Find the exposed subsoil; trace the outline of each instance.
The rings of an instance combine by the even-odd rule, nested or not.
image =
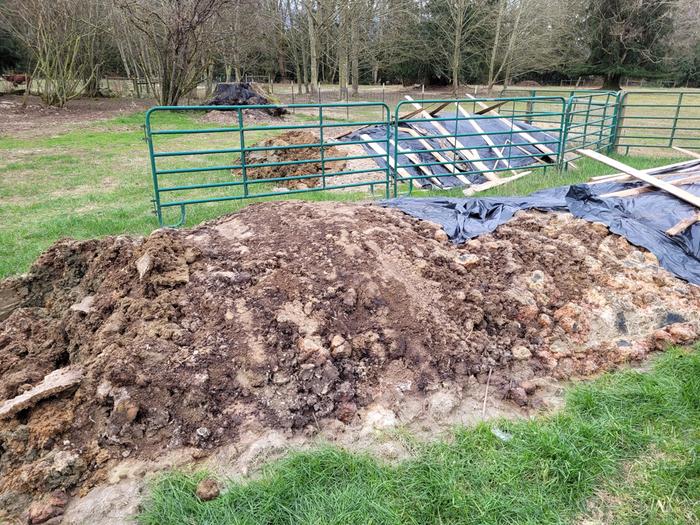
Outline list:
[[[376,205],[294,202],[267,202],[189,230],[160,230],[145,238],[117,237],[86,241],[61,240],[40,257],[27,275],[0,286],[0,404],[35,388],[51,371],[67,368],[84,372],[80,382],[0,420],[0,507],[10,517],[25,511],[32,501],[51,493],[53,514],[62,512],[63,494],[85,494],[130,461],[156,459],[162,454],[188,448],[205,455],[248,438],[252,428],[293,437],[320,429],[339,434],[345,429],[419,420],[426,414],[446,420],[457,405],[452,401],[489,384],[490,397],[526,409],[538,409],[542,385],[553,380],[590,376],[625,363],[639,361],[654,350],[696,339],[700,328],[700,290],[661,270],[653,256],[634,247],[605,228],[563,214],[521,213],[491,234],[455,248],[437,226]]]

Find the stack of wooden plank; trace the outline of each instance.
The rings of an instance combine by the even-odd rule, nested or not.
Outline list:
[[[598,184],[614,182],[640,181],[644,183],[635,187],[603,194],[599,197],[608,198],[620,198],[631,197],[654,191],[663,191],[693,206],[696,210],[666,231],[668,235],[673,236],[678,235],[700,220],[700,196],[688,191],[682,187],[700,182],[700,154],[680,148],[674,147],[674,149],[693,157],[694,160],[682,162],[647,170],[639,170],[592,150],[579,150],[580,154],[596,160],[616,169],[621,172],[605,176],[595,177],[588,184]]]
[[[351,131],[335,138],[353,135],[366,143],[362,145],[375,154],[386,155],[390,167],[399,181],[411,181],[415,187],[423,187],[427,184],[440,189],[463,187],[464,194],[468,196],[484,190],[500,186],[529,175],[532,171],[519,171],[528,165],[548,165],[556,162],[557,152],[546,144],[558,140],[544,131],[527,128],[526,124],[500,115],[496,110],[508,101],[498,101],[490,105],[476,100],[474,104],[480,108],[473,113],[469,113],[457,103],[454,117],[441,118],[440,112],[453,102],[443,102],[425,106],[406,95],[414,109],[398,118],[397,136],[389,136],[389,152],[386,151],[385,130],[373,130],[369,127]],[[385,159],[377,158],[378,162]]]

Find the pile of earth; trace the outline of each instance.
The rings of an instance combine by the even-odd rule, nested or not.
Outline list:
[[[275,103],[270,98],[258,84],[250,82],[235,82],[231,83],[218,83],[210,100],[205,103],[205,105],[213,106],[262,105],[270,105]],[[281,106],[274,106],[260,109],[271,116],[278,117],[287,113],[287,110]]]
[[[323,154],[320,146],[286,148],[290,146],[302,146],[310,144],[320,144],[320,137],[313,132],[292,130],[255,144],[255,148],[270,148],[265,150],[257,150],[246,154],[246,163],[250,165],[254,164],[281,163],[300,161],[309,161],[298,164],[287,164],[247,168],[247,175],[249,179],[265,179],[284,178],[290,180],[276,181],[277,185],[290,189],[304,189],[321,186],[321,178],[307,176],[322,173],[324,167],[328,175],[345,170],[346,160],[332,160],[321,163],[321,157],[340,159],[346,157],[346,153],[336,146],[323,146]]]
[[[66,494],[84,494],[129,458],[151,458],[190,446],[205,453],[237,442],[249,428],[274,429],[296,436],[312,428],[353,427],[375,406],[398,416],[409,405],[427,412],[445,384],[464,391],[490,383],[490,395],[522,406],[533,405],[543,380],[585,377],[643,357],[671,343],[694,341],[700,327],[700,290],[661,270],[653,256],[635,248],[603,227],[562,214],[522,213],[493,233],[455,247],[437,226],[376,205],[298,202],[266,202],[189,230],[160,229],[146,238],[119,236],[98,240],[57,242],[38,259],[27,275],[0,283],[0,415],[0,507],[10,516],[24,511],[33,500],[50,494],[51,506],[41,508],[35,521],[60,513]],[[47,375],[65,382],[31,399]]]

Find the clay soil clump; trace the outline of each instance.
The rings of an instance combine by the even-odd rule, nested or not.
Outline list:
[[[351,426],[362,420],[368,409],[405,422],[424,410],[447,416],[453,406],[440,398],[446,385],[460,394],[490,381],[490,395],[521,407],[538,408],[536,393],[544,381],[590,376],[644,356],[671,343],[688,343],[699,335],[700,291],[659,268],[656,259],[600,226],[560,214],[522,213],[495,232],[458,247],[451,244],[439,227],[378,206],[335,203],[273,202],[248,206],[243,211],[189,230],[159,230],[144,239],[122,236],[86,241],[61,240],[44,253],[25,276],[0,284],[0,403],[29,392],[57,369],[80,369],[79,380],[0,419],[0,509],[19,514],[51,494],[84,494],[127,458],[149,459],[186,446],[206,452],[235,442],[251,428],[277,430],[291,436],[320,428]],[[59,513],[61,506],[52,503],[46,515]],[[406,406],[419,407],[413,416],[404,415]]]

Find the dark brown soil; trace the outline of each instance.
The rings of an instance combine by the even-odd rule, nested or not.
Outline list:
[[[114,237],[89,241],[61,240],[40,257],[26,277],[0,284],[0,295],[10,316],[0,323],[0,401],[13,398],[39,382],[53,369],[80,365],[86,373],[81,385],[0,422],[0,507],[23,512],[31,500],[55,490],[84,492],[102,480],[107,470],[127,458],[147,458],[188,445],[206,450],[235,441],[251,420],[267,428],[301,432],[308,427],[357,421],[358,410],[388,396],[380,386],[395,379],[404,396],[422,397],[446,382],[461,384],[489,379],[493,394],[527,406],[539,378],[588,376],[646,355],[670,342],[688,342],[698,336],[700,290],[660,270],[652,254],[642,253],[604,227],[557,214],[523,213],[494,233],[455,248],[436,226],[378,206],[335,203],[272,202],[250,206],[238,213],[190,230],[160,230],[146,238]]]
[[[300,164],[288,164],[251,168],[247,172],[250,179],[290,178],[290,180],[276,183],[290,189],[300,189],[321,186],[321,178],[304,176],[322,173],[322,157],[328,159],[345,157],[346,153],[342,152],[340,148],[325,146],[322,154],[321,147],[308,147],[285,149],[278,148],[293,145],[320,144],[320,137],[309,131],[292,130],[258,143],[255,147],[267,147],[272,149],[261,151],[256,151],[246,155],[246,160],[248,164],[281,163],[293,161],[313,161]],[[325,172],[329,175],[343,170],[345,166],[345,160],[325,161]]]

